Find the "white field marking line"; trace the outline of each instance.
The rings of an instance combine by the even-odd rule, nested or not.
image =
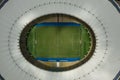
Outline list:
[[[82,36],[83,32],[83,30],[82,32],[83,28],[81,28],[81,48],[83,48],[82,45],[83,47],[83,37],[82,39],[83,35]],[[82,49],[81,50],[81,56],[82,54]]]
[[[35,31],[34,33],[35,30],[33,28],[33,34],[34,32],[33,37],[33,48],[35,54],[35,41],[34,43],[35,37]]]
[[[72,33],[72,52],[73,50],[73,42],[74,44],[73,37],[74,35]]]
[[[58,54],[58,35],[56,33],[56,45],[57,53],[55,54]]]
[[[37,40],[35,38],[35,44],[37,44]]]
[[[81,36],[81,29],[79,29],[80,31],[80,37],[79,35],[80,38],[80,42],[79,40],[80,45],[79,52],[81,52],[81,43],[82,45]],[[80,54],[79,55],[80,57]]]
[[[35,31],[35,37],[34,42],[36,46],[37,43],[37,38],[36,40],[37,36],[37,31]]]

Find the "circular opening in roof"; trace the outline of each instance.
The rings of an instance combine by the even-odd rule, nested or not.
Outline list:
[[[90,27],[89,25],[88,25],[83,21],[79,19],[69,15],[63,14],[50,14],[38,18],[34,20],[25,27],[22,32],[20,38],[20,48],[23,55],[29,62],[38,67],[46,70],[53,71],[61,71],[70,70],[75,68],[83,64],[88,61],[93,54],[93,53],[95,49],[95,42],[96,44],[94,33]]]

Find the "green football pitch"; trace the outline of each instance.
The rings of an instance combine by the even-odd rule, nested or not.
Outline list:
[[[48,26],[38,27],[34,26],[29,33],[27,40],[27,44],[28,50],[34,58],[78,58],[83,59],[88,53],[90,49],[91,45],[91,40],[89,32],[88,34],[88,29],[82,25],[78,27],[72,26],[67,27],[65,26],[58,27],[54,26]]]

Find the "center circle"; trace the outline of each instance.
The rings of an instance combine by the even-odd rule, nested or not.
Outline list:
[[[34,20],[27,25],[23,30],[20,37],[20,48],[23,55],[29,62],[33,64],[33,65],[46,70],[53,71],[64,71],[73,69],[83,64],[89,60],[93,54],[95,49],[96,42],[94,33],[88,24],[87,24],[83,21],[75,17],[69,15],[63,14],[48,14],[50,15],[45,15]]]

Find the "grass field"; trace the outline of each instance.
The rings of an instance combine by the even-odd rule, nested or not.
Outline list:
[[[90,36],[87,29],[85,29],[85,27],[81,25],[82,26],[77,27],[73,26],[58,26],[60,27],[54,26],[47,26],[39,27],[34,26],[31,30],[28,36],[27,42],[27,46],[29,51],[34,58],[80,58],[80,59],[84,58],[85,55],[89,53],[88,52],[90,48],[91,44],[90,45],[91,40],[89,36]]]

